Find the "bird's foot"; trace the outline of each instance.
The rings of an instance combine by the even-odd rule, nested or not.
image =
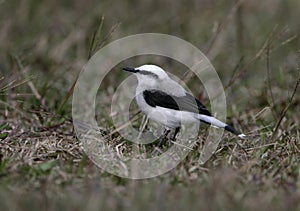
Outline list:
[[[159,138],[159,142],[157,146],[156,148],[155,146],[154,155],[157,156],[158,154],[162,154],[163,152],[163,147],[166,142],[167,138],[168,139],[167,137],[170,132],[170,129],[165,129],[164,134],[160,136],[162,137]]]
[[[160,138],[159,140],[158,147],[161,148],[165,143],[167,139],[168,134],[170,133],[170,129],[165,129],[163,134]]]
[[[153,152],[152,153],[152,157],[156,157],[164,153],[162,149],[163,148],[157,147],[155,147]]]

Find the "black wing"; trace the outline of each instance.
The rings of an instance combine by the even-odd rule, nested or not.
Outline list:
[[[211,114],[203,104],[198,100],[188,93],[187,92],[185,96],[180,97],[169,95],[162,91],[156,90],[145,90],[143,93],[144,98],[147,104],[153,107],[159,106],[162,107],[176,110],[187,111],[195,113],[203,114],[209,116],[211,116]]]

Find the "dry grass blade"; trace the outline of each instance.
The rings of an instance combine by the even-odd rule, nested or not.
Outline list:
[[[245,135],[250,136],[251,134],[256,132],[259,131],[259,132],[258,136],[259,135],[265,134],[261,132],[261,130],[272,127],[271,123],[270,125],[265,125],[267,126],[260,127],[254,130],[252,130],[248,132],[245,133]],[[254,134],[253,136],[255,136]]]
[[[19,109],[14,106],[12,106],[6,102],[5,102],[1,100],[0,99],[0,104],[2,104],[7,107],[9,107],[9,108],[14,110],[19,113],[22,117],[28,121],[32,121],[31,120],[26,113],[27,112],[23,112],[23,111]]]
[[[109,32],[104,38],[101,43],[97,44],[97,46],[96,50],[100,49],[101,48],[105,45],[108,40],[117,29],[121,24],[121,22],[118,22],[118,23],[112,26]]]
[[[274,98],[275,100],[272,90],[271,78],[270,65],[270,47],[271,43],[269,43],[267,44],[266,57],[267,73],[267,82],[268,90],[270,94],[271,100],[271,104],[272,102],[271,107],[274,109],[271,109],[272,114],[274,119],[276,120],[276,111],[275,102]]]
[[[96,31],[93,35],[91,41],[89,49],[89,53],[88,58],[89,60],[95,52],[99,43],[100,36],[102,31],[104,20],[104,16],[102,16],[101,19],[100,23]]]
[[[141,138],[142,134],[146,127],[148,123],[149,118],[147,117],[149,116],[144,115],[142,120],[141,123],[139,130],[139,133],[137,139],[138,140]]]
[[[268,49],[275,39],[276,38],[283,34],[286,30],[285,28],[280,31],[276,33],[276,32],[278,25],[275,25],[271,31],[269,35],[265,41],[254,56],[247,62],[242,65],[237,65],[238,68],[235,69],[233,74],[228,83],[224,87],[224,91],[225,91],[233,85],[248,68],[251,64],[261,58]],[[286,44],[294,39],[294,36],[291,37],[286,40],[286,42],[281,42],[280,46],[282,46],[282,43],[284,43]],[[213,99],[217,97],[221,94],[221,93],[222,92],[218,93],[213,97],[211,98]],[[271,53],[273,51],[269,49],[269,53]],[[241,60],[240,63],[242,63]]]
[[[27,80],[29,81],[26,81],[32,92],[36,98],[38,100],[45,110],[49,110],[50,109],[46,106],[45,101],[46,100],[42,98],[35,86],[31,80]],[[19,70],[21,73],[25,78],[28,78],[25,72],[26,72],[24,67],[19,57],[17,56],[19,55],[13,55],[13,57],[15,60],[19,68]]]
[[[1,87],[0,88],[0,93],[1,95],[5,95],[4,93],[11,89],[13,89],[22,85],[29,82],[29,81],[33,79],[33,76],[28,76],[28,77],[20,81],[14,80],[16,79],[12,80],[5,85]],[[5,79],[3,76],[0,80],[0,81]]]
[[[88,59],[93,56],[93,55],[96,51],[100,49],[106,44],[107,40],[111,37],[115,30],[119,27],[121,23],[120,22],[112,26],[110,30],[107,34],[102,40],[100,39],[104,22],[104,16],[102,16],[100,23],[96,31],[93,35],[89,49],[89,52]]]
[[[110,31],[101,42],[100,39],[104,20],[104,16],[102,16],[100,23],[96,31],[93,35],[89,48],[89,49],[88,59],[90,59],[96,51],[103,47],[103,46],[116,29],[119,27],[120,23],[117,24],[112,27]],[[59,113],[61,113],[66,104],[70,97],[73,93],[75,86],[79,77],[79,74],[78,74],[75,80],[65,96],[62,101],[57,111]]]
[[[79,73],[71,86],[67,92],[65,96],[61,102],[60,106],[58,107],[57,112],[58,114],[62,114],[61,113],[70,97],[72,95],[74,91],[75,86],[79,77]]]
[[[219,42],[224,43],[225,41],[223,34],[226,28],[233,19],[236,13],[239,12],[239,8],[241,7],[244,2],[244,0],[237,0],[231,8],[228,13],[223,22],[221,23],[216,32],[209,42],[207,49],[207,50],[203,52],[211,59],[213,59],[215,56],[217,54],[212,52],[215,51],[219,44],[217,43]]]

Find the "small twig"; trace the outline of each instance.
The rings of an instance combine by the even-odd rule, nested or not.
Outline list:
[[[227,163],[230,164],[231,164],[232,159],[233,155],[233,154],[235,151],[237,147],[237,145],[236,143],[233,149],[233,151],[232,149]]]
[[[257,131],[262,131],[260,130],[265,129],[270,127],[273,125],[266,125],[266,126],[258,128],[258,129],[253,130],[249,132],[243,133],[248,136],[253,133]]]
[[[236,144],[243,150],[246,155],[247,157],[248,155],[248,154],[246,150],[243,146],[242,144],[238,143]]]
[[[273,42],[274,42],[275,38],[279,38],[281,35],[287,31],[287,29],[286,27],[277,33],[275,33],[275,32],[278,27],[278,25],[275,25],[267,38],[260,49],[259,50],[249,61],[249,62],[244,65],[237,73],[235,76],[230,79],[229,83],[225,86],[224,90],[226,90],[240,77],[242,73],[246,71],[247,69],[253,62],[262,57],[264,52],[269,51],[269,53],[271,53],[276,49],[290,42],[296,38],[296,36],[293,36],[289,38],[284,42],[277,46],[272,49],[270,47]]]
[[[127,127],[128,126],[133,122],[139,118],[138,115],[141,111],[139,111],[133,115],[129,120],[130,121],[125,122],[125,123],[109,133],[108,136],[110,136],[114,134],[120,130]]]
[[[149,120],[148,116],[144,115],[143,118],[139,133],[138,138],[137,136],[137,140],[139,140],[144,130],[145,129],[148,122],[148,118]]]
[[[238,78],[247,70],[250,65],[258,59],[262,57],[265,54],[263,54],[266,50],[269,44],[273,42],[275,37],[277,37],[283,33],[283,31],[285,32],[286,30],[283,30],[276,34],[274,32],[276,31],[277,27],[277,25],[275,25],[270,33],[270,34],[257,52],[248,62],[243,64],[236,72],[236,74],[233,74],[228,83],[225,87],[224,85],[224,91],[225,91],[235,83]],[[288,42],[282,42],[280,46],[282,46],[283,43],[285,44],[293,40],[294,38],[294,36],[285,41],[287,41]],[[215,95],[212,99],[213,99],[219,96],[222,92],[221,90],[220,92]],[[274,51],[272,50],[277,48],[275,48],[274,48],[270,50],[270,53]]]
[[[258,146],[250,148],[244,149],[247,151],[255,150],[256,149],[260,149],[264,147],[272,146],[277,144],[276,141],[275,143],[271,143],[260,146]]]
[[[45,126],[39,127],[37,128],[41,131],[48,131],[54,129],[56,129],[65,124],[64,120],[63,122],[53,125],[49,126]]]
[[[177,141],[172,141],[171,139],[171,143],[173,143],[173,144],[187,149],[192,150],[193,150],[193,148],[186,146],[182,144],[175,142]]]
[[[286,106],[282,111],[279,119],[277,122],[276,126],[274,128],[272,138],[273,139],[283,119],[286,114],[286,113],[291,105],[298,88],[298,87],[300,83],[300,61],[299,62],[297,70],[298,68],[298,76],[297,81],[292,94],[289,100],[287,105]],[[300,60],[300,56],[299,59]],[[300,54],[300,51],[299,52]]]
[[[288,43],[289,43],[298,37],[295,35],[294,35],[284,41],[280,43],[281,44],[277,46],[271,49],[270,48],[270,53],[274,52],[275,51],[282,46],[287,44]]]
[[[266,107],[265,107],[256,114],[254,115],[254,119],[257,120],[260,115],[261,115],[268,110],[270,110],[270,107],[268,106]]]
[[[270,34],[265,41],[261,47],[253,57],[239,69],[235,75],[233,75],[233,76],[228,83],[224,88],[225,92],[229,87],[231,87],[236,80],[240,77],[242,73],[246,71],[249,66],[255,61],[261,57],[267,48],[274,36],[274,32],[277,28],[277,25],[275,25],[270,33]]]

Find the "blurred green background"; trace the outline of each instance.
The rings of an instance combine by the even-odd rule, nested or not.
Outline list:
[[[0,203],[3,210],[44,209],[65,209],[76,210],[115,209],[148,210],[173,209],[267,209],[271,207],[279,209],[300,209],[299,168],[300,155],[299,126],[299,91],[293,92],[299,79],[299,36],[300,28],[299,21],[300,1],[296,0],[237,1],[221,0],[177,1],[110,1],[80,0],[74,1],[0,0],[0,186]],[[99,169],[86,157],[73,133],[71,118],[71,88],[84,65],[95,51],[110,42],[129,35],[148,32],[163,33],[173,35],[188,41],[204,52],[216,69],[226,89],[229,121],[240,125],[243,130],[251,135],[251,141],[240,141],[230,136],[226,136],[215,154],[205,166],[200,166],[197,162],[199,158],[199,148],[195,149],[182,164],[169,173],[153,179],[138,181],[122,179],[108,174]],[[116,69],[106,79],[100,91],[107,98],[101,103],[108,106],[111,99],[111,93],[127,75]],[[199,83],[195,78],[191,78],[187,84],[196,96],[200,94]],[[176,64],[154,59],[170,71]],[[141,60],[132,58],[129,62],[134,66],[140,65]],[[175,68],[174,74],[183,78],[183,73]]]

